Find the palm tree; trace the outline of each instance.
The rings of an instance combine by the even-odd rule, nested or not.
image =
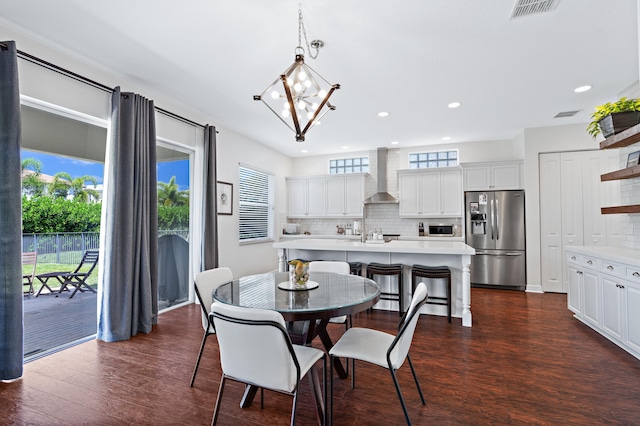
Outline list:
[[[22,182],[22,189],[25,194],[32,196],[40,196],[44,194],[45,188],[45,183],[41,180],[42,162],[33,158],[26,158],[21,162]]]
[[[189,201],[189,191],[185,190],[181,191],[176,181],[176,177],[173,175],[168,183],[158,182],[158,202],[160,205],[171,206],[175,206],[188,205]]]
[[[54,177],[53,181],[49,187],[49,193],[55,198],[65,198],[69,195],[72,195],[75,201],[85,203],[90,201],[90,197],[99,198],[99,192],[94,189],[87,188],[85,183],[90,182],[94,187],[98,184],[96,178],[86,175],[79,177],[73,178],[66,172],[59,172]]]

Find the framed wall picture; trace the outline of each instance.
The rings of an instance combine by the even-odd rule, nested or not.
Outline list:
[[[233,185],[227,182],[217,181],[217,213],[220,215],[232,215],[233,211]]]
[[[636,151],[631,153],[628,155],[627,165],[626,166],[627,168],[635,166],[639,164],[640,152],[640,151]]]

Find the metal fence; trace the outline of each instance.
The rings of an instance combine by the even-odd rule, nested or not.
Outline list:
[[[36,251],[38,254],[38,263],[78,264],[86,250],[95,250],[99,249],[99,232],[87,232],[85,233],[51,233],[23,234],[22,239],[23,252],[29,252]],[[179,235],[189,242],[189,234],[188,230],[159,230],[157,236],[172,234]]]

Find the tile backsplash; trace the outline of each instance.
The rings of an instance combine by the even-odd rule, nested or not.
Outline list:
[[[457,225],[457,232],[456,236],[462,236],[461,218],[423,219],[408,219],[399,217],[399,204],[370,204],[365,206],[365,217],[362,221],[363,231],[366,232],[372,229],[382,229],[383,234],[398,234],[404,236],[419,236],[419,231],[418,226],[419,222],[423,222],[425,227],[425,233],[429,224],[440,224],[440,223]],[[348,224],[352,224],[354,219],[324,218],[316,218],[314,219],[292,219],[287,222],[300,224],[299,233],[308,232],[313,235],[328,235],[337,234],[337,226],[343,227]]]

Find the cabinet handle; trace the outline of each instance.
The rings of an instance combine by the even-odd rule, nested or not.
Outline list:
[[[620,288],[623,289],[626,287],[624,285],[620,285]]]
[[[616,284],[616,287],[619,288],[620,288],[620,284]]]
[[[608,265],[607,268],[608,270],[612,270],[615,268],[611,265]]]
[[[583,272],[581,271],[575,271],[579,274],[583,274]]]
[[[571,257],[572,260],[576,260],[576,257],[575,256],[571,256]]]
[[[592,260],[588,260],[587,263],[587,264],[592,265],[593,263],[593,261]]]
[[[634,272],[632,275],[635,277],[640,277],[640,273],[638,272]]]

